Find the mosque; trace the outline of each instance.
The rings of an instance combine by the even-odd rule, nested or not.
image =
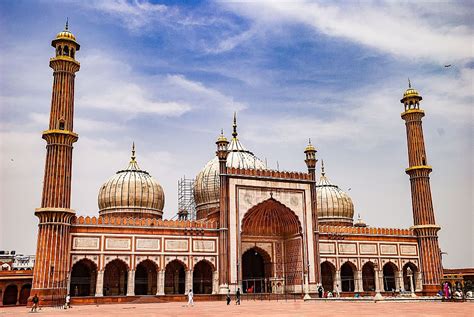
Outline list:
[[[212,297],[239,290],[249,293],[315,295],[320,284],[328,291],[340,292],[342,296],[353,296],[357,293],[368,296],[386,296],[394,291],[411,296],[434,294],[439,288],[442,269],[437,233],[440,228],[436,223],[432,204],[429,175],[432,170],[425,151],[422,127],[424,112],[420,107],[421,96],[410,84],[402,98],[401,117],[405,122],[408,147],[408,174],[411,186],[413,225],[409,228],[387,228],[369,227],[360,218],[354,222],[354,205],[347,193],[331,182],[321,161],[321,173],[317,172],[317,151],[310,142],[301,154],[306,165],[305,170],[291,172],[270,170],[262,160],[246,149],[239,138],[235,115],[230,141],[222,134],[216,139],[216,153],[209,153],[210,160],[196,176],[192,190],[196,208],[195,217],[188,220],[184,211],[177,220],[162,220],[165,192],[157,180],[140,166],[133,147],[130,159],[124,157],[124,168],[119,170],[98,189],[98,216],[80,216],[70,205],[73,144],[79,139],[73,128],[75,75],[81,65],[75,58],[81,46],[66,25],[65,30],[57,34],[52,43],[56,55],[49,60],[54,76],[49,126],[42,134],[47,149],[41,207],[34,212],[39,219],[36,258],[31,295],[38,294],[42,305],[48,305],[68,294],[85,302],[121,302],[144,295],[167,298],[174,294],[184,294],[189,290]]]

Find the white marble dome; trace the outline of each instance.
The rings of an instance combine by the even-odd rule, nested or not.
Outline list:
[[[322,173],[316,187],[317,197],[317,202],[318,222],[322,225],[340,225],[353,226],[354,206],[352,200],[347,194],[336,185],[333,185],[326,176],[324,170],[324,164],[322,167]]]
[[[198,219],[205,218],[209,212],[219,208],[220,188],[219,163],[217,156],[213,157],[197,175],[194,184],[194,199],[196,204],[197,216]],[[228,147],[229,152],[226,163],[227,167],[241,168],[246,169],[266,169],[265,163],[254,155],[251,151],[247,150],[241,143],[237,137],[236,126],[234,121],[234,129],[233,136]]]
[[[114,216],[140,218],[154,218],[161,219],[165,200],[164,196],[164,192],[160,184],[147,172],[140,169],[135,158],[135,153],[133,148],[131,161],[126,169],[119,171],[101,186],[98,197],[99,213],[102,216]]]

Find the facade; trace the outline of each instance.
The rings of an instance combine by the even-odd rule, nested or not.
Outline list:
[[[41,207],[34,212],[39,219],[39,228],[32,294],[38,294],[43,304],[51,304],[68,293],[76,297],[102,298],[129,297],[145,295],[163,296],[186,293],[190,288],[197,294],[220,294],[235,293],[238,288],[248,293],[278,293],[315,294],[320,283],[328,291],[339,291],[344,295],[402,292],[431,294],[439,288],[442,271],[436,224],[430,194],[429,175],[431,171],[424,148],[421,117],[425,114],[418,106],[422,98],[410,85],[401,101],[405,106],[402,118],[406,124],[409,162],[406,172],[411,178],[414,226],[404,229],[368,227],[360,218],[354,223],[354,205],[349,196],[336,185],[331,183],[323,167],[321,175],[317,172],[317,151],[310,141],[302,156],[308,170],[301,172],[286,172],[267,169],[266,164],[243,146],[238,136],[236,116],[230,142],[222,133],[216,141],[217,153],[197,175],[193,190],[196,209],[196,220],[185,220],[186,211],[180,210],[180,220],[162,220],[165,197],[163,187],[147,172],[140,169],[134,148],[127,168],[120,170],[99,189],[98,201],[99,211],[96,217],[78,216],[70,205],[73,144],[79,137],[73,130],[75,73],[81,68],[75,56],[80,46],[66,24],[66,28],[51,42],[57,55],[50,60],[54,78],[49,129],[42,133],[47,145],[44,186]]]

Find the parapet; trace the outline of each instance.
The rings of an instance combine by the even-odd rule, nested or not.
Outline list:
[[[319,228],[319,234],[347,234],[370,235],[381,235],[388,236],[386,235],[397,236],[414,236],[414,232],[410,229],[392,228],[361,227],[337,226],[324,225],[320,225]]]
[[[307,173],[301,172],[279,171],[275,170],[263,169],[247,169],[241,168],[227,167],[227,175],[237,175],[248,176],[263,177],[284,179],[293,180],[300,180],[311,181],[311,175]]]
[[[89,217],[91,216],[78,216],[73,219],[72,224],[75,225],[108,226],[106,225],[125,226],[144,227],[167,228],[189,228],[212,229],[217,229],[217,223],[213,221],[205,221],[197,220],[199,221],[181,220],[164,220],[160,219],[138,218],[133,218],[109,216]]]

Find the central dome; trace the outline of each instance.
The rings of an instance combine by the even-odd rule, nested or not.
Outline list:
[[[160,184],[147,172],[140,169],[135,159],[135,151],[133,145],[131,160],[127,168],[118,172],[101,186],[98,197],[99,215],[117,216],[139,218],[155,218],[160,219],[162,218],[164,203],[164,193]]]
[[[216,155],[213,159],[211,159],[197,175],[194,184],[194,198],[196,205],[196,213],[197,219],[205,218],[211,213],[218,210],[220,197],[220,182],[219,161]],[[228,147],[228,154],[226,163],[227,167],[241,168],[246,169],[266,169],[266,165],[250,151],[245,148],[238,139],[236,120],[234,115],[234,120],[232,138]]]
[[[352,200],[347,194],[336,185],[333,185],[325,175],[323,162],[322,165],[322,173],[316,187],[317,197],[317,203],[318,223],[324,225],[336,225],[353,226],[354,206]]]

